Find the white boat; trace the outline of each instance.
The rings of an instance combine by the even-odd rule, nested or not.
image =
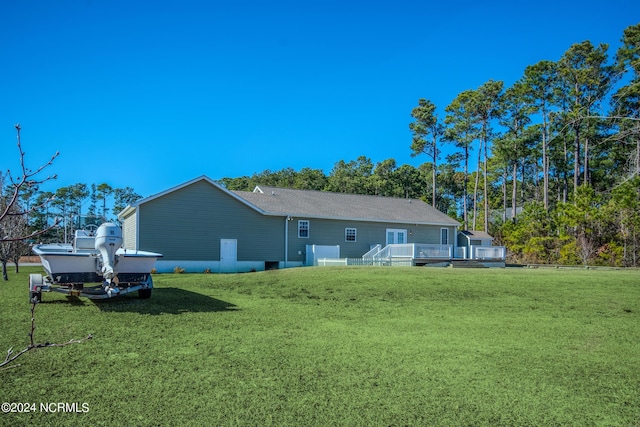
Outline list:
[[[122,230],[114,223],[104,223],[95,230],[76,230],[73,244],[63,244],[59,243],[34,245],[32,251],[40,257],[46,275],[30,274],[30,299],[36,298],[40,302],[42,292],[54,291],[76,296],[83,296],[95,299],[109,298],[131,292],[138,291],[140,298],[150,298],[153,286],[151,272],[157,259],[163,255],[153,252],[129,250],[122,248]]]

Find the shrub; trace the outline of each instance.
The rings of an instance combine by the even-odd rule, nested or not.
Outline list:
[[[570,239],[560,248],[560,254],[559,263],[565,265],[580,265],[582,262],[579,252],[579,248],[575,239]]]
[[[596,265],[603,265],[615,267],[619,267],[623,266],[624,252],[624,248],[613,241],[598,248],[597,255],[595,261]]]
[[[173,270],[174,274],[181,274],[185,272],[185,269],[181,268],[180,266],[176,266]]]

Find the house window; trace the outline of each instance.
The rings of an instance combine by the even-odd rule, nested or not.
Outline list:
[[[345,241],[348,242],[356,242],[356,238],[357,232],[356,228],[345,228]]]
[[[298,223],[298,237],[301,238],[308,238],[309,236],[309,221],[307,220],[299,220]]]
[[[448,245],[449,243],[449,229],[447,228],[441,228],[441,245]]]

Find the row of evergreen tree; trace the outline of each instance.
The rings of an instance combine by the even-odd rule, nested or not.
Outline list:
[[[265,171],[249,176],[221,179],[227,189],[251,191],[256,185],[262,185],[422,199],[459,220],[464,229],[487,230],[506,246],[511,260],[524,262],[599,263],[614,265],[638,265],[640,242],[640,37],[639,24],[624,30],[620,48],[610,57],[606,43],[594,46],[589,40],[573,45],[556,61],[543,61],[525,68],[522,78],[506,89],[503,82],[491,80],[477,88],[459,93],[440,115],[432,102],[422,97],[412,112],[409,127],[412,137],[409,149],[412,156],[426,156],[428,160],[417,167],[397,164],[392,158],[374,164],[366,155],[350,161],[339,160],[328,175],[318,169]],[[67,241],[73,229],[114,218],[120,210],[140,197],[132,188],[115,189],[106,184],[88,185],[79,183],[50,192],[25,191],[21,198],[31,215],[27,222],[33,229],[44,229],[55,218],[62,221],[47,238]],[[47,207],[43,209],[29,209],[28,205]],[[115,202],[108,208],[107,198]],[[448,153],[442,163],[442,152]]]
[[[406,165],[398,166],[392,158],[374,165],[365,155],[348,162],[342,160],[336,163],[328,176],[316,169],[265,171],[249,177],[225,178],[221,182],[230,189],[250,190],[258,184],[309,189],[414,198],[419,197],[461,221],[464,229],[487,230],[508,246],[511,259],[524,262],[599,263],[614,265],[637,265],[640,245],[640,93],[640,27],[640,23],[624,30],[620,48],[611,56],[605,43],[595,46],[589,41],[574,44],[556,61],[545,60],[525,68],[522,78],[507,88],[502,81],[490,80],[476,89],[466,90],[456,96],[440,116],[437,106],[423,97],[411,112],[411,156],[427,156],[428,161],[417,167]],[[443,150],[449,153],[441,164]]]
[[[115,188],[105,183],[88,185],[83,183],[77,183],[72,185],[59,188],[53,192],[47,191],[38,191],[37,187],[32,187],[21,193],[21,202],[25,211],[29,212],[28,224],[31,230],[43,230],[55,223],[59,224],[38,238],[42,241],[60,241],[69,242],[75,230],[89,226],[97,226],[106,221],[116,221],[118,213],[128,205],[141,198],[132,187]]]

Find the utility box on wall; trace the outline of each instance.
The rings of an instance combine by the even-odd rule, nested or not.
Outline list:
[[[323,245],[306,245],[306,260],[305,265],[310,266],[317,266],[317,260],[323,258],[340,258],[340,245],[333,246]]]

